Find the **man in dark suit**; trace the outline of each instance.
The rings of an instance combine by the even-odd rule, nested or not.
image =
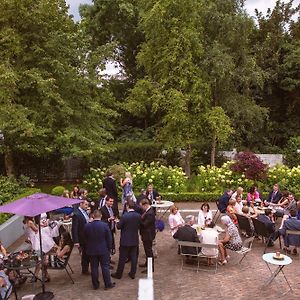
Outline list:
[[[118,204],[118,194],[116,182],[111,171],[107,171],[107,173],[105,178],[103,181],[103,188],[105,188],[106,192],[108,197],[114,199],[114,201],[113,206],[116,211],[118,211],[118,215],[119,217]]]
[[[123,214],[120,220],[117,224],[117,228],[121,230],[120,243],[120,247],[119,260],[117,269],[116,273],[111,274],[112,277],[120,279],[122,276],[127,257],[131,262],[131,269],[128,274],[130,278],[134,279],[136,273],[138,253],[139,239],[138,233],[140,228],[141,220],[141,215],[134,211],[135,205],[132,199],[127,201],[127,212]]]
[[[108,224],[109,227],[111,231],[112,241],[112,254],[114,254],[115,250],[115,246],[114,235],[116,230],[115,225],[115,221],[118,217],[118,213],[113,206],[114,200],[113,198],[107,196],[105,205],[100,209],[101,215],[102,215],[101,220]]]
[[[86,253],[86,247],[84,235],[84,228],[87,223],[88,223],[89,219],[89,217],[86,211],[88,210],[89,204],[87,200],[84,200],[80,203],[78,208],[74,210],[74,214],[72,218],[72,237],[75,247],[76,245],[81,253],[81,261],[82,273],[84,274],[88,274],[89,262],[89,258]]]
[[[141,224],[140,233],[143,244],[144,250],[147,258],[152,256],[153,268],[154,271],[154,258],[152,248],[156,233],[155,226],[155,214],[152,207],[151,207],[149,202],[148,199],[145,199],[140,202],[140,204],[144,212],[141,217]],[[141,264],[138,266],[143,267],[147,267],[147,260],[144,264]],[[147,273],[147,270],[143,270],[142,273]]]
[[[99,289],[99,262],[101,266],[105,289],[109,289],[114,287],[116,283],[112,283],[111,280],[109,268],[110,253],[112,241],[110,229],[109,229],[108,225],[100,220],[101,214],[99,210],[95,210],[93,214],[94,220],[91,222],[86,224],[84,229],[84,233],[86,245],[86,251],[90,258],[91,264],[91,272],[92,282],[94,289]]]
[[[107,189],[104,188],[100,189],[99,194],[100,197],[98,201],[98,208],[99,210],[104,206],[106,205],[106,201],[108,196],[107,195],[106,190]]]
[[[196,242],[200,242],[198,237],[197,232],[192,226],[194,223],[194,216],[190,215],[189,214],[186,218],[186,222],[184,226],[178,228],[177,232],[174,234],[173,238],[177,239],[180,241]],[[200,248],[192,247],[183,247],[182,251],[187,254],[199,254],[197,253],[201,250]]]
[[[279,190],[279,186],[277,183],[273,185],[273,189],[269,194],[267,198],[264,202],[264,203],[267,207],[270,203],[277,204],[282,197],[282,193]]]
[[[279,229],[279,233],[283,236],[284,242],[285,247],[293,246],[298,247],[300,247],[300,235],[286,235],[286,230],[300,231],[300,220],[297,219],[297,212],[294,208],[290,211],[290,215],[283,223],[282,228]],[[294,254],[297,254],[297,249],[295,248],[294,250]]]
[[[158,196],[159,198],[159,193],[155,190],[153,189],[153,185],[151,184],[149,184],[146,191],[146,197],[149,201],[151,206],[151,203],[152,205],[154,200],[155,202]]]
[[[265,224],[265,225],[267,229],[270,234],[271,238],[268,245],[270,247],[274,246],[274,241],[278,238],[279,234],[278,230],[277,232],[275,226],[275,222],[272,210],[270,209],[266,209],[265,212],[265,214],[259,214],[257,219]]]
[[[229,189],[224,192],[224,193],[220,198],[218,202],[218,209],[219,209],[221,213],[225,213],[226,211],[226,209],[228,205],[229,200],[231,197],[233,193],[234,192],[230,189]]]

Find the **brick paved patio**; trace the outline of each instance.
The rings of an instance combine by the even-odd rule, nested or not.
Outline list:
[[[262,258],[264,248],[262,242],[255,240],[252,251],[240,265],[236,265],[237,255],[231,252],[231,258],[226,266],[219,266],[217,274],[213,272],[201,271],[197,274],[194,270],[181,270],[181,259],[177,252],[177,248],[167,228],[162,233],[157,233],[157,243],[158,257],[155,261],[154,290],[156,300],[187,299],[222,299],[226,300],[241,299],[300,299],[300,263],[299,256],[291,256],[294,262],[284,269],[286,275],[292,286],[294,292],[283,295],[288,289],[281,273],[267,289],[262,288],[263,282],[271,275]],[[116,287],[107,291],[103,290],[102,278],[100,276],[101,288],[95,292],[92,288],[90,276],[80,275],[80,258],[78,252],[74,248],[70,263],[75,272],[73,276],[75,284],[73,285],[64,271],[49,271],[52,279],[46,286],[47,290],[53,291],[57,300],[67,299],[84,299],[88,300],[99,299],[107,300],[114,299],[124,299],[129,300],[137,299],[138,287],[138,278],[146,278],[139,267],[135,281],[127,276],[129,266],[125,267],[123,278],[119,280],[115,279]],[[40,287],[38,283],[33,284],[27,283],[18,292],[19,297],[23,295],[36,293],[40,291]],[[194,209],[200,206],[195,203],[183,203],[178,205],[183,209]],[[274,247],[268,248],[268,252],[276,251],[280,246],[277,241]],[[141,246],[140,262],[144,262],[144,253]],[[117,261],[118,253],[112,259]],[[120,240],[117,234],[116,241]]]

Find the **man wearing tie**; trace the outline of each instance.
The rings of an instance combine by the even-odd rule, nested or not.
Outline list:
[[[87,223],[88,223],[89,219],[87,212],[86,212],[89,206],[88,202],[87,200],[83,200],[80,204],[78,208],[74,210],[74,214],[72,220],[72,236],[74,244],[75,247],[76,245],[81,253],[81,260],[82,274],[88,274],[89,262],[89,258],[86,253],[86,245],[84,235],[84,228]]]
[[[114,255],[115,249],[115,243],[114,239],[115,227],[115,221],[118,217],[118,212],[113,208],[114,199],[110,197],[107,197],[106,200],[105,206],[103,206],[100,210],[102,216],[101,220],[107,223],[111,231],[112,241],[112,252]]]
[[[138,253],[139,239],[138,232],[140,228],[141,220],[141,215],[134,210],[135,204],[131,198],[127,202],[127,211],[122,216],[116,227],[121,230],[120,243],[120,249],[119,260],[117,269],[116,273],[111,274],[112,277],[119,279],[122,277],[123,272],[125,264],[128,258],[131,263],[131,268],[128,276],[134,280],[136,272],[137,264]]]
[[[269,193],[268,197],[264,202],[264,203],[267,207],[270,203],[277,204],[282,197],[282,193],[279,190],[279,186],[277,183],[273,185],[273,190]]]
[[[102,207],[106,205],[106,201],[107,197],[106,189],[105,188],[101,188],[103,189],[100,189],[99,194],[100,196],[98,208],[100,210]]]
[[[148,186],[146,192],[146,197],[149,201],[151,206],[152,205],[154,200],[155,202],[158,196],[159,198],[159,193],[155,190],[153,189],[153,185],[151,184],[149,185]]]
[[[144,249],[146,256],[146,258],[151,257],[152,257],[153,267],[154,270],[154,262],[153,258],[154,258],[152,249],[153,241],[155,238],[156,233],[155,226],[155,213],[150,205],[149,200],[145,199],[140,202],[140,204],[144,212],[141,217],[141,226],[140,233],[143,244]],[[147,260],[144,264],[141,264],[138,266],[143,267],[147,267]],[[142,273],[147,273],[147,270],[143,270]]]
[[[86,224],[84,230],[84,234],[86,242],[86,253],[90,256],[91,264],[91,271],[92,283],[95,290],[99,288],[99,264],[100,262],[105,288],[106,290],[114,287],[116,284],[111,282],[109,267],[110,254],[112,238],[111,237],[111,233],[108,225],[100,220],[101,214],[99,210],[95,210],[93,214],[94,218],[93,222]]]

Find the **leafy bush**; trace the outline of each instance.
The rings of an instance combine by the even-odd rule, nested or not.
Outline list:
[[[171,201],[176,202],[186,201],[203,202],[214,202],[220,198],[221,194],[217,192],[213,193],[214,192],[193,192],[195,193],[187,192],[183,192],[181,193],[159,193],[162,195],[162,199]]]
[[[11,202],[27,196],[31,195],[35,193],[40,192],[40,190],[35,188],[26,188],[25,190],[24,188],[20,194],[15,194],[7,201],[5,202]],[[12,215],[12,214],[1,213],[0,216],[0,225],[9,219]]]
[[[61,196],[62,196],[65,190],[65,187],[63,186],[57,186],[53,188],[51,192],[52,195]]]
[[[291,137],[288,142],[287,146],[284,151],[285,158],[285,162],[286,162],[288,166],[292,167],[300,165],[300,153],[298,153],[300,148],[300,136],[296,136],[298,137]]]
[[[249,151],[244,151],[246,152],[241,152],[235,155],[235,161],[231,166],[231,170],[238,173],[243,174],[245,175],[247,179],[256,180],[261,180],[266,178],[267,172],[267,165],[263,163],[261,159],[259,158],[253,153]]]
[[[1,190],[0,197],[0,204],[3,204],[8,201],[15,196],[23,192],[24,192],[25,188],[21,187],[17,181],[16,179],[8,177],[2,176],[0,176],[0,192]]]
[[[166,191],[171,191],[176,192],[185,191],[187,178],[181,167],[175,166],[176,167],[168,166],[168,167],[163,165],[159,162],[151,162],[148,166],[144,161],[140,161],[142,162],[129,164],[125,163],[121,165],[115,165],[109,168],[115,175],[118,184],[119,177],[124,177],[125,171],[130,171],[133,178],[134,187],[135,191],[140,191],[141,188],[145,189],[149,184],[153,184],[156,189],[161,192]],[[95,168],[91,168],[90,173],[85,177],[83,183],[91,193],[96,192],[102,185],[102,179],[105,175],[106,169]]]

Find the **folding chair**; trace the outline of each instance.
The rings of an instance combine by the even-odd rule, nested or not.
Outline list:
[[[72,274],[73,273],[74,273],[69,263],[69,260],[73,249],[73,247],[67,255],[64,261],[58,266],[48,266],[48,269],[55,270],[65,270],[73,284],[74,284],[74,281],[69,271],[68,270],[68,266]]]
[[[236,214],[240,231],[246,232],[246,234],[252,236],[253,234],[254,233],[252,227],[251,229],[250,219],[245,216],[238,214]]]
[[[298,247],[300,243],[300,235],[300,231],[296,230],[286,230],[284,238],[285,242],[286,240],[288,244],[289,245],[293,246]],[[297,236],[297,237],[299,240],[299,241],[297,241],[296,245],[292,245],[294,244],[290,242],[289,239],[290,236]],[[299,253],[299,259],[300,257],[300,251]]]
[[[179,250],[182,260],[181,266],[181,270],[183,270],[184,266],[184,262],[185,258],[196,258],[197,260],[197,274],[199,270],[199,257],[202,255],[201,250],[201,243],[197,242],[178,241]]]
[[[241,264],[242,261],[249,252],[251,251],[253,242],[254,240],[254,236],[251,237],[244,240],[242,248],[240,250],[236,251],[234,251],[242,256],[240,260],[239,259],[238,264]]]
[[[219,200],[218,200],[214,203],[216,203],[217,209],[213,217],[213,218],[212,222],[215,224],[216,224],[218,220],[221,216],[226,214],[226,210],[225,212],[221,212],[219,208]]]
[[[257,234],[258,235],[266,239],[265,243],[266,243],[264,250],[264,253],[266,253],[266,249],[271,239],[272,233],[271,234],[265,224],[257,219],[254,218],[252,219],[255,230],[255,231]],[[279,239],[280,249],[281,247],[281,240]]]

